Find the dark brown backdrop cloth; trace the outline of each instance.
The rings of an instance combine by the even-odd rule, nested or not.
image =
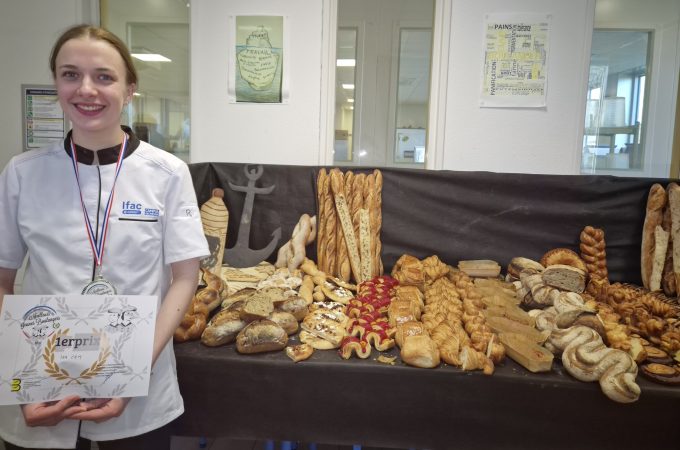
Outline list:
[[[548,250],[557,247],[568,247],[578,252],[579,234],[586,225],[603,228],[606,234],[607,256],[611,280],[640,284],[640,242],[648,191],[653,182],[661,182],[665,186],[668,180],[603,176],[570,176],[391,169],[385,167],[382,171],[384,181],[382,196],[382,245],[384,267],[389,270],[403,253],[422,258],[435,254],[450,265],[466,259],[494,259],[505,268],[512,257],[519,256],[538,259]],[[277,186],[270,195],[256,195],[253,211],[250,248],[265,248],[275,228],[282,227],[281,245],[288,240],[301,214],[316,214],[316,177],[320,167],[264,165],[264,173],[256,183],[257,187]],[[247,165],[226,163],[202,163],[190,165],[199,203],[207,201],[212,189],[218,187],[225,190],[225,202],[229,210],[229,230],[238,230],[245,194],[231,190],[228,183],[244,186],[248,183],[244,170]],[[228,249],[236,243],[237,232],[228,232]],[[315,260],[315,245],[310,245],[307,250],[309,256]],[[360,172],[371,172],[355,168],[342,168]],[[272,262],[277,258],[275,253],[268,259]]]
[[[369,360],[341,360],[335,351],[316,352],[310,360],[294,365],[282,352],[248,356],[236,354],[233,345],[210,349],[196,342],[175,345],[180,383],[187,410],[178,422],[178,433],[249,439],[273,439],[404,448],[585,449],[676,448],[680,439],[680,388],[663,387],[637,377],[643,392],[639,402],[621,406],[603,396],[597,383],[581,383],[566,375],[558,362],[553,373],[532,374],[509,360],[490,377],[445,366],[435,370],[414,369],[398,362],[394,367],[375,362],[376,351]],[[640,238],[649,187],[658,180],[596,176],[563,176],[384,169],[382,238],[384,267],[389,270],[400,255],[409,253],[420,258],[435,254],[451,265],[462,259],[495,259],[504,267],[513,256],[522,256],[537,259],[548,249],[561,246],[578,250],[578,236],[585,224],[605,229],[611,280],[639,283]],[[264,248],[276,227],[282,227],[281,245],[288,239],[301,213],[316,213],[315,181],[319,167],[266,165],[256,187],[277,186],[272,194],[256,196],[249,247]],[[213,187],[223,188],[230,215],[229,230],[238,230],[245,194],[230,190],[228,183],[247,185],[243,164],[207,163],[190,165],[199,203],[206,202]],[[237,232],[229,231],[227,247],[235,245]],[[308,255],[315,260],[314,245],[307,247]]]

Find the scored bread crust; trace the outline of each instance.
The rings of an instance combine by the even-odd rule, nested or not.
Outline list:
[[[558,264],[571,266],[581,270],[586,273],[588,273],[588,269],[585,263],[576,252],[567,248],[555,248],[545,253],[540,260],[540,264],[545,267]]]

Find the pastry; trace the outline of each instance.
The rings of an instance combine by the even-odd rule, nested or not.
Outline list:
[[[314,349],[310,344],[300,344],[286,347],[285,351],[287,356],[295,362],[303,361],[309,358],[313,353]]]
[[[440,365],[439,351],[435,342],[427,335],[422,334],[420,335],[414,335],[406,337],[401,348],[400,357],[405,363],[416,367],[425,368],[434,368]]]

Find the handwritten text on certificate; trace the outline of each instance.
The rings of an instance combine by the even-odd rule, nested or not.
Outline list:
[[[146,396],[148,392],[157,301],[156,296],[116,296],[74,295],[64,296],[6,295],[3,302],[0,323],[0,362],[0,405],[52,401],[74,394],[86,398],[100,398]]]
[[[548,43],[550,15],[542,14],[490,14],[486,16],[485,31],[485,40],[484,69],[480,107],[542,107],[546,105]]]

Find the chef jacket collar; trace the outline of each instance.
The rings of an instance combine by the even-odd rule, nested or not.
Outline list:
[[[117,161],[120,148],[120,143],[112,147],[97,150],[97,154],[99,165],[115,164]],[[77,160],[79,162],[88,165],[92,165],[94,160],[94,151],[80,146],[76,144]],[[126,158],[134,152],[138,148],[140,141],[129,127],[124,126],[120,127],[128,134],[129,138],[127,151],[124,157]],[[70,130],[64,142],[64,149],[71,158],[71,148],[70,144],[71,140],[72,130]]]

